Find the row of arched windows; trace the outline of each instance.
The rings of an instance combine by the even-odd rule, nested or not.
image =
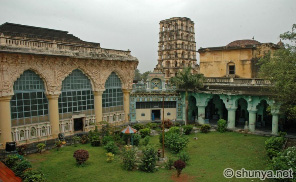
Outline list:
[[[185,44],[183,41],[182,44],[174,43],[176,44],[169,44],[171,43],[165,44],[161,44],[160,47],[162,50],[169,49],[183,49],[194,50],[195,48],[194,44]]]
[[[173,23],[175,24],[166,24],[162,26],[162,31],[178,30],[181,30],[193,32],[194,31],[193,26],[194,25],[188,25],[181,23],[180,27],[179,25],[178,27],[178,23]]]
[[[184,58],[193,59],[195,58],[195,54],[190,52],[184,52],[184,51],[180,54],[179,55],[176,51],[173,53],[169,53],[165,54],[167,53],[161,54],[160,52],[160,58],[163,59],[178,58]]]
[[[190,66],[188,65],[193,66],[192,63],[185,61],[180,61],[182,62],[178,61],[180,62],[176,61],[172,62],[168,61],[164,62],[163,61],[163,66],[167,68],[172,67],[179,67]]]
[[[11,108],[11,114],[12,126],[22,125],[48,121],[48,101],[45,95],[45,89],[43,81],[36,73],[30,70],[26,70],[14,84],[14,94],[10,102]],[[81,70],[76,69],[63,80],[61,93],[58,99],[59,113],[62,118],[64,115],[71,116],[74,112],[89,111],[84,114],[93,114],[94,106],[94,97],[90,80]],[[118,107],[123,110],[123,96],[121,88],[121,82],[116,73],[112,72],[105,84],[105,90],[103,94],[103,107]]]
[[[167,35],[163,34],[165,35],[160,35],[160,41],[164,41],[175,40],[179,39],[183,40],[194,41],[194,36],[192,35],[190,36],[189,34],[185,35],[182,33],[180,35],[174,34],[169,35],[169,34]]]

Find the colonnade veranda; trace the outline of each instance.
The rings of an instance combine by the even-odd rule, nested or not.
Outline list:
[[[238,99],[242,99],[246,100],[247,104],[247,111],[249,112],[249,116],[248,127],[251,132],[255,132],[256,122],[256,115],[258,112],[258,106],[261,101],[265,100],[270,107],[270,113],[272,116],[272,134],[278,135],[278,127],[280,111],[280,105],[273,100],[265,96],[258,96],[238,95],[216,94],[195,93],[191,93],[190,96],[193,96],[196,100],[196,105],[198,109],[198,114],[197,119],[199,124],[205,124],[206,109],[208,102],[212,99],[214,95],[217,95],[221,101],[222,104],[225,104],[225,107],[227,110],[228,119],[227,120],[229,129],[234,129],[235,127],[236,111],[238,107]],[[222,119],[222,111],[219,110],[223,107],[218,107],[218,113]],[[185,99],[184,93],[182,101]],[[185,120],[185,115],[183,115],[183,119]],[[185,114],[185,109],[184,112]]]

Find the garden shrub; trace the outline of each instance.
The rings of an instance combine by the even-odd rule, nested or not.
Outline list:
[[[102,144],[105,145],[109,142],[112,141],[114,141],[112,137],[113,136],[104,136],[102,140]]]
[[[89,139],[88,135],[82,135],[80,143],[81,142],[83,144],[87,144],[89,140]]]
[[[73,155],[73,156],[76,160],[76,161],[79,165],[83,164],[88,160],[89,156],[89,154],[87,150],[79,149],[81,150],[76,150]]]
[[[38,152],[42,153],[43,149],[45,149],[46,145],[47,144],[41,143],[40,142],[37,146],[38,150]]]
[[[189,135],[193,129],[193,125],[184,125],[183,127],[184,133],[185,135]]]
[[[30,170],[26,170],[23,175],[23,182],[45,182],[47,181],[44,175],[41,171]]]
[[[17,164],[13,167],[12,168],[12,169],[14,172],[16,176],[22,177],[23,174],[25,170],[26,170],[32,167],[32,166],[29,161],[28,161],[24,159],[25,160],[22,160],[16,163]]]
[[[280,131],[279,133],[279,137],[284,137],[288,134],[285,132],[284,132]]]
[[[165,164],[165,168],[169,170],[171,170],[174,164],[174,160],[175,161],[173,158],[169,157],[168,158],[168,159]]]
[[[119,149],[118,148],[115,143],[114,141],[109,141],[104,147],[104,149],[108,152],[110,152],[114,154],[117,154]]]
[[[137,124],[133,125],[133,128],[137,130],[138,131],[144,128],[144,125],[140,124]]]
[[[112,132],[112,127],[110,126],[108,122],[103,121],[101,133],[103,137],[106,136],[110,135],[112,133],[111,130]]]
[[[106,153],[107,158],[107,162],[110,163],[114,160],[114,153],[113,155],[110,151],[109,153]]]
[[[15,155],[9,155],[5,158],[4,162],[7,167],[12,168],[15,166],[16,166],[16,164],[22,160],[23,160],[23,156],[16,154],[17,155],[13,154]]]
[[[80,137],[75,135],[75,136],[72,137],[72,138],[75,148],[77,145],[81,140],[81,138]]]
[[[133,145],[138,146],[139,145],[141,136],[138,134],[133,134],[132,138],[133,136]]]
[[[136,158],[136,150],[133,148],[129,149],[125,149],[124,147],[122,154],[123,166],[123,168],[126,170],[130,171],[134,169],[135,168]]]
[[[21,145],[17,147],[18,154],[21,155],[25,155],[26,154],[27,146],[26,144],[22,145]]]
[[[183,161],[187,164],[190,159],[190,158],[189,154],[185,151],[182,151],[177,155],[179,159]]]
[[[91,146],[100,146],[101,141],[100,140],[100,136],[99,135],[95,135],[90,138],[91,144]]]
[[[278,179],[275,181],[296,182],[296,177],[295,179],[296,173],[296,147],[290,147],[285,150],[279,153],[277,156],[273,157],[273,158],[269,166],[270,169],[274,171],[281,170],[287,170],[292,169],[294,178],[292,179]]]
[[[154,172],[156,168],[155,169],[157,157],[157,152],[153,147],[149,146],[150,147],[146,147],[143,151],[143,157],[141,161],[142,162],[140,166],[139,165],[139,169],[145,172]]]
[[[164,120],[164,126],[165,128],[169,128],[173,126],[173,123],[168,119],[166,120]]]
[[[185,162],[181,160],[178,160],[174,162],[174,167],[176,168],[177,172],[177,177],[179,177],[182,171],[186,166],[186,163]]]
[[[145,146],[147,146],[148,145],[150,140],[150,136],[146,136],[143,140],[142,144]]]
[[[141,135],[142,138],[145,138],[146,136],[150,136],[151,131],[150,128],[146,128],[142,129],[139,131]]]
[[[100,133],[98,131],[97,126],[96,128],[93,132],[92,130],[88,133],[88,137],[90,141],[92,147],[93,146],[100,146],[101,143],[100,138]]]
[[[179,134],[180,132],[180,128],[175,126],[173,128],[172,126],[169,130],[170,133],[175,133]]]
[[[219,119],[217,122],[218,127],[217,130],[222,133],[226,131],[227,129],[227,121],[223,119]]]
[[[150,129],[154,129],[158,128],[158,124],[156,123],[150,123]]]
[[[268,157],[271,159],[276,156],[280,152],[285,141],[286,140],[282,137],[278,137],[272,136],[274,137],[271,137],[265,141],[265,147]]]
[[[175,133],[166,133],[165,136],[165,146],[169,149],[174,153],[178,153],[186,147],[189,141],[190,140],[186,137],[185,137],[182,135]]]
[[[209,124],[203,124],[200,129],[202,133],[208,133],[211,127]]]

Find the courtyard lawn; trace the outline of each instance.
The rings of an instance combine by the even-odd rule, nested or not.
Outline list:
[[[201,133],[189,135],[190,141],[186,150],[190,155],[191,159],[181,175],[182,181],[230,181],[251,181],[251,179],[226,179],[223,175],[223,169],[228,168],[239,169],[243,168],[253,170],[265,169],[267,165],[268,159],[265,152],[264,145],[265,137],[229,132],[225,133],[211,132],[206,134]],[[147,173],[139,171],[126,171],[121,168],[121,160],[118,154],[112,163],[106,163],[106,152],[103,147],[92,147],[88,144],[82,145],[82,144],[77,147],[71,146],[64,147],[59,151],[53,150],[40,154],[34,154],[26,156],[32,163],[33,167],[43,171],[49,181],[56,182],[60,181],[67,182],[81,182],[85,181],[89,182],[96,181],[105,182],[118,181],[122,182],[139,181],[173,181],[176,177],[176,170],[171,170],[161,169],[154,173]],[[89,151],[90,157],[84,167],[78,167],[73,156],[74,151],[78,149],[85,149]],[[157,149],[161,147],[158,141],[158,135],[151,138],[150,143],[153,143]],[[175,156],[169,152],[166,151],[166,155]],[[258,178],[252,181],[260,181]],[[193,138],[197,136],[197,141]]]

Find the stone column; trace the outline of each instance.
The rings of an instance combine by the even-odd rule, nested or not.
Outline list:
[[[5,148],[5,146],[6,142],[10,142],[12,141],[11,126],[11,119],[10,104],[11,96],[6,96],[4,97],[0,97],[0,131],[1,129],[0,143],[2,143]]]
[[[278,127],[279,113],[280,105],[276,103],[272,104],[271,106],[272,122],[272,134],[277,135],[278,135]]]
[[[102,115],[103,117],[102,108],[102,95],[104,91],[105,90],[101,90],[99,91],[95,91],[93,92],[94,96],[94,106],[95,112],[96,124],[97,126],[99,122],[103,120]]]
[[[278,114],[272,114],[272,134],[277,135],[278,133]]]
[[[52,129],[51,128],[52,134],[52,138],[57,138],[60,131],[59,126],[59,116],[58,101],[59,95],[47,95],[49,108],[49,119]]]
[[[125,122],[129,122],[130,106],[129,108],[130,96],[130,91],[132,90],[128,89],[122,89],[123,93],[124,106],[125,118]]]
[[[198,123],[201,124],[205,124],[205,107],[207,106],[198,106]]]
[[[256,114],[257,110],[248,110],[249,114],[249,129],[252,133],[253,132],[255,131],[256,119]]]
[[[234,129],[235,127],[235,116],[236,112],[235,114],[237,108],[227,108],[228,112],[228,128],[230,129]]]

